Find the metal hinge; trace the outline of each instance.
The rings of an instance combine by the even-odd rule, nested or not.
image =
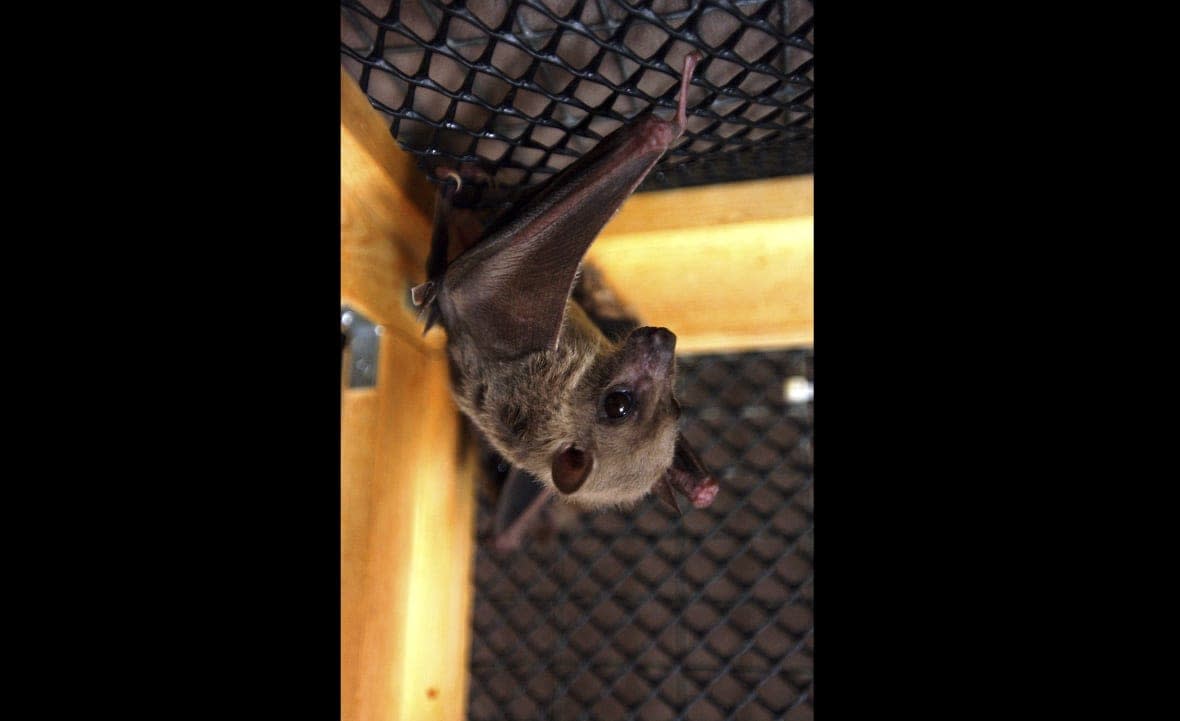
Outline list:
[[[341,332],[346,338],[348,388],[368,388],[376,385],[379,348],[379,338],[384,330],[382,326],[374,324],[361,314],[347,306],[341,308]]]

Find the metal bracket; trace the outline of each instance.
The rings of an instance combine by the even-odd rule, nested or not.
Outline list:
[[[376,385],[379,348],[379,338],[384,330],[382,326],[374,324],[361,314],[347,306],[341,308],[341,332],[347,339],[349,388],[368,388]]]

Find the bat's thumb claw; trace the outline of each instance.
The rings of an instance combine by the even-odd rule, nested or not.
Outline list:
[[[411,297],[414,305],[420,307],[433,301],[435,294],[435,283],[432,281],[428,281],[411,289]]]

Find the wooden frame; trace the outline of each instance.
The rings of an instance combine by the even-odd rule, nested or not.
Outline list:
[[[431,188],[410,157],[396,147],[385,120],[369,104],[353,79],[341,70],[341,300],[381,327],[376,386],[342,389],[341,488],[341,718],[347,721],[460,721],[466,712],[475,500],[475,461],[449,393],[444,332],[435,329],[425,336],[407,299],[409,287],[421,281],[430,236]],[[619,295],[645,322],[673,329],[681,353],[768,349],[812,344],[812,181],[809,176],[639,194],[630,200],[593,245],[588,256]]]

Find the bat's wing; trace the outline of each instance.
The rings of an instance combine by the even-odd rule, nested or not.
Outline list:
[[[581,262],[590,244],[683,130],[687,86],[696,57],[686,59],[679,112],[673,121],[664,121],[649,112],[612,133],[588,153],[530,193],[519,204],[492,223],[480,241],[452,262],[430,296],[436,295],[447,332],[465,334],[491,359],[509,359],[536,351],[556,349],[567,302]]]
[[[651,144],[642,134],[616,132],[590,153],[547,182],[546,186],[492,227],[482,241],[460,256],[446,271],[439,299],[447,331],[465,333],[489,357],[505,359],[556,347],[568,299],[582,258],[597,235],[656,163],[665,147]],[[623,131],[640,126],[624,126]]]
[[[503,553],[520,549],[526,535],[533,527],[552,495],[544,485],[519,468],[514,468],[506,480],[497,503],[495,515],[492,542],[494,548]]]

